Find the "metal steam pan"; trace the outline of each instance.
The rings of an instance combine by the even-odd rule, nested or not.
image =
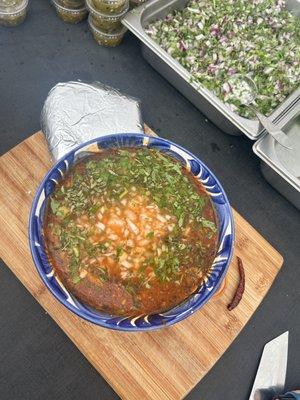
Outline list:
[[[261,171],[267,181],[293,204],[300,210],[300,98],[299,100],[282,119],[278,125],[279,128],[283,130],[293,143],[294,147],[292,151],[286,149],[278,144],[269,134],[265,133],[253,146],[253,150],[261,160]]]
[[[235,113],[224,103],[215,96],[212,92],[205,88],[197,86],[191,82],[191,74],[147,35],[144,28],[150,23],[156,20],[163,18],[174,9],[181,9],[185,7],[189,0],[151,0],[128,13],[122,21],[125,26],[141,40],[142,44],[142,50],[144,58],[162,75],[187,98],[202,112],[222,130],[229,134],[238,135],[242,132],[255,141],[262,132],[262,128],[257,120],[253,120],[242,117]],[[279,122],[282,118],[300,97],[300,87],[299,87],[275,109],[269,117],[275,123]],[[286,0],[287,7],[300,17],[300,2],[297,0]]]

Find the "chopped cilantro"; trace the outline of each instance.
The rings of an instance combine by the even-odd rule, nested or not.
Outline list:
[[[116,251],[116,258],[118,261],[123,252],[123,247],[121,246],[117,246]]]
[[[154,231],[151,231],[147,233],[146,237],[150,239],[154,237]]]
[[[214,232],[218,231],[217,230],[216,224],[212,221],[202,218],[201,221],[201,223],[203,227],[211,229]]]
[[[58,210],[60,205],[59,201],[55,200],[55,198],[51,197],[50,203],[51,209],[54,215],[55,214],[56,214]]]

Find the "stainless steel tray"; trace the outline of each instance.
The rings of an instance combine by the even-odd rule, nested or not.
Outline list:
[[[203,87],[200,88],[191,82],[191,74],[166,52],[147,35],[144,29],[149,23],[155,20],[164,18],[171,10],[183,8],[187,4],[188,0],[151,0],[128,13],[122,21],[125,26],[141,40],[142,44],[142,50],[144,58],[174,86],[222,130],[229,134],[238,135],[242,132],[255,141],[263,131],[257,120],[252,120],[241,117],[234,112],[211,92]],[[300,86],[269,116],[273,122],[278,123],[298,99],[300,96]],[[286,0],[287,7],[300,16],[300,2],[297,0]]]
[[[286,167],[282,162],[278,154],[278,145],[271,136],[266,133],[253,145],[253,150],[261,160],[261,170],[267,181],[300,210],[300,152],[298,151],[293,159],[294,167],[298,166],[294,174],[298,173],[296,177]],[[277,126],[281,129],[289,136],[293,135],[294,144],[298,144],[298,150],[300,147],[300,98],[299,101],[288,111]]]

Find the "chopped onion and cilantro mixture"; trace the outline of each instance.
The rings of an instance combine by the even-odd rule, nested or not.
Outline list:
[[[204,86],[229,105],[232,110],[246,117],[252,117],[251,111],[238,100],[230,96],[232,88],[228,82],[230,76],[238,73],[251,77],[257,86],[258,90],[255,105],[264,115],[268,115],[300,84],[300,25],[299,18],[286,9],[284,0],[191,0],[183,10],[176,10],[169,14],[162,20],[156,21],[148,26],[146,32],[166,51],[191,73],[193,82]]]

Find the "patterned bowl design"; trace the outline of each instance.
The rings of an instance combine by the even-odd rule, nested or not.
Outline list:
[[[177,145],[165,139],[132,133],[133,134],[117,134],[100,137],[81,145],[67,154],[52,167],[43,180],[38,189],[33,201],[29,222],[29,237],[31,253],[36,267],[44,283],[54,296],[67,308],[79,316],[91,322],[106,328],[127,331],[146,331],[161,328],[178,322],[188,317],[205,304],[216,291],[224,277],[230,262],[233,250],[234,236],[234,228],[231,208],[223,188],[210,170],[196,157],[188,151]],[[218,251],[210,271],[202,284],[195,293],[182,303],[164,313],[132,317],[114,316],[97,311],[80,302],[66,290],[55,274],[45,252],[43,233],[43,223],[46,201],[54,190],[57,183],[65,174],[72,164],[89,153],[97,151],[102,148],[143,147],[143,146],[156,149],[178,160],[189,169],[194,176],[201,181],[209,194],[217,215],[219,232]]]

